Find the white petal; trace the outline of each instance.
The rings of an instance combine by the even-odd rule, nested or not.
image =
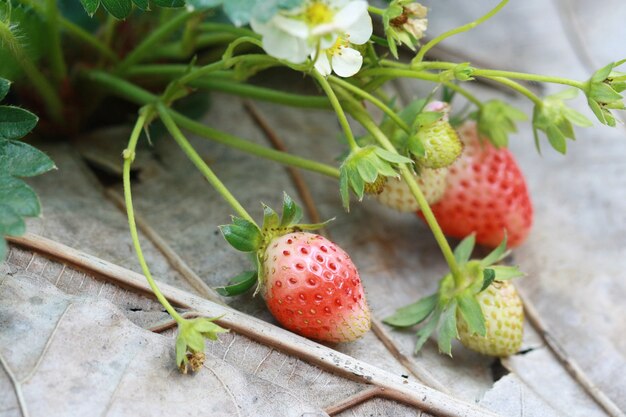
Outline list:
[[[367,11],[368,5],[367,1],[359,0],[348,2],[335,16],[333,20],[338,27],[345,31],[363,17],[363,13],[369,15]]]
[[[342,48],[339,53],[334,54],[332,57],[332,67],[334,72],[341,77],[349,77],[357,73],[360,69],[362,65],[363,59],[361,55],[357,50],[350,48]]]
[[[252,18],[250,22],[250,25],[254,32],[263,35],[269,31],[270,26],[266,23],[260,21],[256,19]]]
[[[296,64],[304,62],[311,51],[306,42],[306,40],[292,36],[270,25],[263,37],[263,48],[268,54],[279,59],[283,59]]]
[[[349,41],[354,44],[360,45],[365,43],[371,38],[373,30],[372,27],[372,22],[369,14],[366,9],[365,11],[346,31],[349,35]]]
[[[304,39],[308,38],[309,34],[309,29],[307,25],[303,21],[292,19],[279,15],[275,15],[270,22],[270,24],[274,25],[285,33]]]
[[[325,51],[322,51],[320,55],[315,62],[314,66],[317,71],[323,76],[327,76],[331,74],[331,65],[328,59],[328,57]]]

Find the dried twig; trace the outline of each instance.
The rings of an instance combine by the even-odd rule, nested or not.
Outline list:
[[[353,407],[362,403],[370,399],[381,395],[384,392],[378,387],[370,387],[372,388],[365,389],[351,396],[346,398],[339,402],[325,409],[326,413],[330,415],[330,416],[334,416]]]
[[[10,380],[13,387],[20,410],[23,417],[29,417],[29,415],[23,395],[22,390],[21,384],[18,380],[1,353],[0,354],[0,363],[5,371]]]

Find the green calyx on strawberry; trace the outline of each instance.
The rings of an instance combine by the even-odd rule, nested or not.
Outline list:
[[[417,116],[414,122],[414,127],[417,131],[407,140],[407,147],[415,162],[417,168],[422,167],[436,169],[450,166],[461,154],[463,149],[463,145],[458,136],[455,130],[451,125],[448,119],[449,107],[448,103],[434,101],[427,104],[421,112]]]
[[[512,106],[500,100],[490,100],[483,103],[479,111],[472,115],[476,118],[479,133],[489,140],[496,148],[508,147],[508,138],[509,134],[517,132],[516,122],[528,120],[526,114]]]
[[[365,193],[374,194],[380,193],[383,189],[387,177],[398,177],[398,174],[394,168],[394,164],[413,163],[410,159],[374,145],[370,145],[351,151],[340,167],[340,192],[344,208],[349,212],[349,204],[350,200],[349,191],[351,188],[361,202]]]
[[[186,319],[178,324],[178,333],[176,341],[176,361],[181,373],[186,374],[190,368],[192,372],[198,372],[204,363],[205,355],[205,338],[214,341],[218,339],[218,334],[229,332],[213,322],[220,317],[213,318],[199,317],[194,319]]]
[[[494,265],[508,255],[505,238],[500,245],[482,260],[469,260],[475,244],[475,235],[470,235],[459,244],[454,252],[462,274],[460,282],[456,282],[452,274],[448,274],[441,279],[438,292],[397,310],[392,316],[386,318],[384,322],[395,327],[404,328],[423,323],[418,331],[415,352],[419,351],[431,335],[438,329],[438,345],[440,352],[451,355],[452,339],[459,339],[465,346],[491,356],[506,356],[516,353],[520,348],[522,337],[523,314],[519,297],[508,280],[524,275],[517,267]]]
[[[232,224],[221,226],[222,234],[232,246],[241,251],[254,253],[258,270],[246,272],[231,280],[230,285],[217,289],[221,294],[230,296],[240,294],[258,283],[256,291],[261,293],[274,317],[285,328],[306,337],[329,342],[349,342],[362,336],[370,329],[370,315],[360,277],[349,256],[335,244],[322,236],[302,231],[320,228],[325,224],[299,224],[302,213],[290,197],[285,194],[284,198],[282,218],[274,211],[265,205],[264,225],[261,229],[247,220],[235,217]]]
[[[617,124],[611,110],[622,110],[626,109],[623,99],[622,92],[626,90],[626,73],[615,71],[616,68],[626,63],[626,59],[620,61],[611,63],[596,71],[588,81],[584,85],[583,89],[587,97],[589,107],[601,123],[613,127]]]

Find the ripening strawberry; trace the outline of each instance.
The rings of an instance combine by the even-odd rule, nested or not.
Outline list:
[[[457,327],[460,340],[462,344],[471,349],[490,356],[503,357],[512,355],[518,352],[521,346],[523,334],[523,324],[524,318],[522,302],[513,284],[508,281],[496,281],[483,291],[479,293],[476,297],[484,316],[486,332],[485,337],[470,333],[467,323],[459,312],[457,312]]]
[[[427,112],[439,112],[443,114],[439,119],[431,123],[421,126],[413,140],[420,142],[423,149],[423,155],[413,155],[417,166],[422,167],[436,169],[450,166],[461,154],[463,149],[463,145],[456,131],[450,124],[448,120],[449,104],[437,101],[427,104],[424,110]]]
[[[270,240],[263,258],[264,282],[264,294],[268,308],[282,326],[303,336],[323,341],[336,342],[345,342],[352,341],[364,335],[370,329],[370,314],[359,275],[349,256],[340,248],[327,239],[319,235],[303,232],[293,232]]]
[[[533,210],[525,180],[512,154],[506,149],[497,149],[486,140],[479,141],[475,122],[467,122],[458,131],[465,145],[465,149],[461,157],[450,167],[447,181],[448,187],[442,199],[431,207],[444,233],[449,236],[460,238],[476,233],[476,243],[495,248],[503,239],[505,229],[508,237],[508,247],[514,247],[520,245],[528,235],[532,224]]]
[[[384,205],[402,212],[415,212],[419,210],[419,206],[405,181],[401,178],[389,178],[385,184],[381,193],[376,196],[376,199]],[[438,170],[428,169],[422,169],[419,176],[415,175],[413,176],[429,204],[433,204],[440,200],[444,194],[446,189],[446,185],[447,169],[443,168]]]

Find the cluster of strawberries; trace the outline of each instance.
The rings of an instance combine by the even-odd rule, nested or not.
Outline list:
[[[515,353],[521,345],[523,314],[521,300],[508,280],[522,274],[515,268],[495,264],[506,256],[506,248],[519,245],[528,234],[532,221],[532,208],[523,176],[512,155],[507,149],[499,149],[480,137],[475,122],[466,122],[456,130],[449,124],[446,104],[435,102],[428,105],[430,110],[441,111],[442,117],[419,129],[418,135],[423,151],[415,159],[415,178],[445,234],[451,237],[466,238],[458,248],[463,284],[452,284],[451,274],[443,278],[439,292],[401,310],[384,322],[397,327],[406,327],[430,320],[424,340],[436,329],[441,317],[447,316],[454,325],[450,337],[457,337],[468,347],[488,355],[505,356]],[[347,253],[323,236],[303,231],[313,228],[297,223],[301,215],[294,215],[293,202],[286,196],[282,220],[275,212],[266,210],[265,226],[258,233],[241,218],[223,230],[228,241],[240,250],[257,253],[258,272],[251,284],[256,283],[270,310],[279,323],[289,330],[320,341],[345,342],[359,338],[370,329],[370,314],[358,272]],[[382,203],[403,212],[419,212],[419,208],[407,185],[400,179],[388,178],[376,198]],[[469,260],[474,242],[497,249],[482,261]],[[241,239],[257,242],[248,246],[239,244]],[[439,348],[449,354],[449,340]]]

